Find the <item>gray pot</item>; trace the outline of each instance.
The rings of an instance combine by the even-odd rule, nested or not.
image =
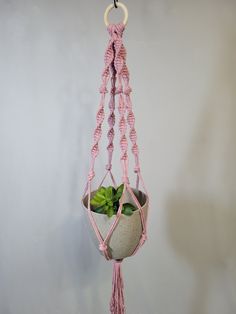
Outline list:
[[[139,243],[142,232],[142,228],[140,214],[140,209],[137,209],[131,216],[127,216],[122,214],[118,223],[112,235],[107,244],[109,249],[109,252],[113,259],[122,259],[131,256],[135,249]],[[116,217],[115,215],[110,218],[103,214],[92,212],[94,218],[101,234],[104,239],[108,232]],[[144,216],[146,222],[148,210],[148,199],[147,195],[137,189],[131,188],[139,202],[142,207]],[[124,197],[124,202],[128,202],[132,204],[136,207],[135,203],[132,197],[128,191],[126,191]],[[92,230],[92,239],[98,249],[99,243],[89,221],[89,226]],[[88,201],[88,195],[86,195],[82,201],[84,209],[88,211],[87,205]],[[91,193],[91,199],[96,192],[96,190]],[[87,213],[86,214],[88,220],[89,220]]]

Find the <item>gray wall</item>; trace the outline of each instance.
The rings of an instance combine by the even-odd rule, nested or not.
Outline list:
[[[232,0],[175,0],[141,1],[129,0],[128,4],[130,17],[125,35],[133,92],[132,97],[134,105],[143,173],[151,198],[148,242],[135,258],[127,259],[123,265],[125,280],[127,314],[236,314],[236,169],[235,164],[236,100],[236,2]],[[0,314],[107,314],[110,295],[112,265],[104,260],[91,243],[83,221],[83,214],[80,201],[88,169],[88,156],[99,98],[100,75],[103,65],[103,54],[108,37],[103,21],[103,13],[108,1],[50,0],[0,0],[0,253]],[[103,152],[97,166],[98,178],[102,173],[106,156]],[[119,162],[113,169],[119,176]]]

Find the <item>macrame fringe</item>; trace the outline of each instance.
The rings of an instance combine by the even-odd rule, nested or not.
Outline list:
[[[121,269],[121,264],[122,260],[114,260],[113,271],[112,290],[112,294],[110,304],[110,310],[111,314],[124,314],[125,312],[124,296],[123,289],[124,291],[124,286]]]

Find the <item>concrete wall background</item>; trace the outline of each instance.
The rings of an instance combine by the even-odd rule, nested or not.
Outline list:
[[[132,95],[141,154],[143,175],[150,193],[152,205],[149,222],[149,241],[136,257],[125,261],[124,268],[127,314],[234,314],[236,310],[236,169],[235,164],[236,100],[236,2],[232,0],[207,0],[193,1],[177,0],[139,1],[129,0],[127,4],[131,13],[125,37],[133,91]],[[76,314],[107,313],[111,287],[111,264],[105,262],[93,246],[85,229],[80,201],[88,169],[88,156],[99,97],[100,75],[103,65],[103,53],[108,37],[102,20],[107,1],[43,0],[0,0],[0,255],[0,314]],[[98,164],[98,175],[106,163],[103,153]],[[113,169],[119,175],[119,162]]]

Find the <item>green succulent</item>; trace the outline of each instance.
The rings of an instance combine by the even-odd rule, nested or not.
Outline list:
[[[124,184],[122,184],[117,188],[116,189],[112,186],[110,186],[106,187],[102,186],[98,189],[93,197],[90,202],[92,206],[92,210],[97,213],[104,214],[105,214],[109,217],[116,215],[119,208],[119,201],[122,195],[124,187]],[[137,208],[131,204],[129,203],[124,203],[122,206],[122,214],[129,216],[131,216],[133,213]]]

